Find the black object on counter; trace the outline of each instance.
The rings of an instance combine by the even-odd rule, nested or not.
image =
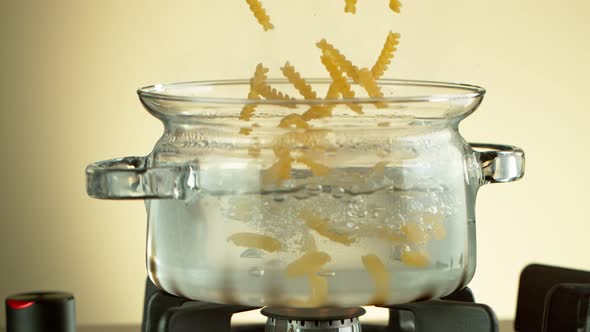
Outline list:
[[[6,324],[7,332],[76,332],[76,324],[75,302],[73,294],[62,292],[36,292],[32,293],[26,293],[10,296],[5,300],[6,308]]]
[[[581,330],[565,327],[567,318],[577,314],[578,308],[572,307],[578,304],[572,304],[565,301],[565,305],[556,305],[565,298],[578,296],[571,293],[575,289],[582,290],[578,287],[573,289],[569,286],[554,288],[558,285],[572,283],[590,285],[590,272],[537,264],[533,264],[524,268],[521,273],[519,286],[516,315],[514,326],[516,332],[537,332],[542,331],[551,332],[555,331],[564,332],[576,332]],[[544,330],[543,322],[552,319],[551,325],[547,322]],[[563,328],[554,329],[550,326],[562,326]],[[582,294],[579,297],[582,304],[584,300]],[[545,312],[547,302],[549,311]],[[553,306],[549,303],[553,301]]]
[[[402,332],[413,332],[417,331],[432,332],[436,331],[441,332],[498,332],[499,325],[495,314],[491,308],[486,305],[466,302],[435,300],[431,301],[419,302],[391,306],[390,309],[389,331]]]
[[[389,326],[382,326],[367,324],[362,324],[362,332],[403,332],[407,331],[418,332],[498,332],[498,324],[495,314],[488,306],[474,303],[474,295],[468,287],[439,300],[412,303],[387,307],[390,312]],[[241,332],[264,332],[264,324],[230,327],[231,317],[234,313],[256,309],[251,307],[215,304],[198,301],[194,301],[171,295],[157,289],[148,278],[146,284],[146,294],[142,332],[186,332],[190,331]],[[343,318],[338,315],[338,319]]]
[[[546,299],[543,326],[543,332],[567,332],[590,331],[590,283],[586,284],[567,284],[559,284],[551,289]]]

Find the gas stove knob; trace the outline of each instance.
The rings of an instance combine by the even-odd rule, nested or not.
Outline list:
[[[75,303],[73,294],[62,292],[35,292],[33,293],[26,293],[10,296],[5,300],[6,308],[6,324],[7,332],[39,332],[43,331],[62,332],[76,332]]]

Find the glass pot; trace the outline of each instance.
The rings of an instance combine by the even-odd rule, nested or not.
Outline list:
[[[144,199],[148,214],[147,267],[150,278],[160,288],[171,294],[199,300],[257,306],[282,305],[298,307],[347,306],[402,303],[442,297],[466,286],[473,277],[476,265],[475,198],[482,184],[515,181],[524,175],[524,152],[515,147],[492,144],[469,144],[459,135],[458,124],[481,104],[485,90],[477,86],[421,81],[379,80],[385,97],[377,99],[363,98],[332,100],[248,100],[249,81],[212,81],[148,86],[138,91],[142,103],[149,112],[164,123],[164,133],[148,156],[122,158],[90,164],[86,170],[88,195],[103,199]],[[296,94],[287,81],[275,80],[270,82],[277,89]],[[313,86],[321,92],[329,90],[329,80],[313,80]]]

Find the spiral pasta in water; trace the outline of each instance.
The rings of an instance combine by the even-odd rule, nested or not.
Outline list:
[[[266,31],[270,30],[274,28],[274,25],[270,22],[270,18],[263,7],[259,0],[246,0],[246,1],[255,17],[260,24],[263,28]]]

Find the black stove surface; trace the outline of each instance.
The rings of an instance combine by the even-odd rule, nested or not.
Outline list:
[[[590,272],[573,270],[541,265],[529,265],[521,274],[515,330],[519,332],[590,332]],[[468,287],[442,299],[404,304],[386,307],[389,311],[389,320],[386,326],[362,323],[362,331],[367,332],[493,332],[500,330],[497,319],[491,308],[484,304],[475,303],[473,294]],[[148,279],[146,289],[142,332],[187,332],[191,331],[242,332],[263,332],[265,328],[264,324],[240,326],[230,326],[232,314],[259,308],[207,303],[176,297],[158,290]]]

